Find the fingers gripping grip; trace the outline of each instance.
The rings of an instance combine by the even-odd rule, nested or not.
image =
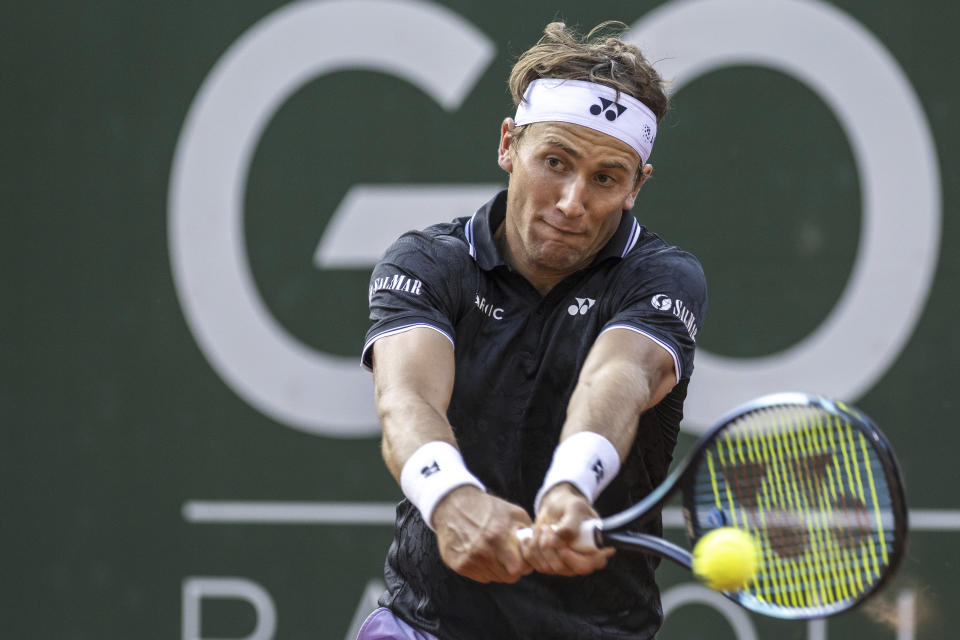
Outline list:
[[[600,519],[591,519],[582,521],[577,538],[573,542],[571,546],[575,549],[582,551],[594,551],[598,549],[596,542],[595,533],[599,528],[601,523]],[[516,533],[518,540],[523,541],[533,537],[533,528],[525,527],[517,530]],[[557,529],[557,525],[551,525],[553,529]]]

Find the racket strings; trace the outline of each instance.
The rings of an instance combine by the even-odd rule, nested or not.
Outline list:
[[[705,462],[699,472],[695,498],[700,520],[710,527],[728,525],[750,531],[760,547],[760,570],[747,588],[752,597],[784,607],[816,608],[857,598],[879,581],[889,561],[894,539],[891,500],[881,462],[861,431],[844,418],[814,406],[778,406],[762,408],[739,418],[705,451]]]

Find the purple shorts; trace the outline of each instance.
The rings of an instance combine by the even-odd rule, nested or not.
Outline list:
[[[434,635],[416,629],[394,615],[390,609],[382,607],[375,610],[363,623],[357,636],[357,640],[437,640]]]

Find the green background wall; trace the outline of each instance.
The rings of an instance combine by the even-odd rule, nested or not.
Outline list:
[[[243,342],[243,318],[223,310],[216,247],[195,243],[198,262],[211,279],[190,284],[175,274],[182,236],[171,179],[188,118],[215,66],[249,31],[296,10],[369,5],[238,0],[11,3],[0,21],[2,149],[1,153],[3,330],[0,334],[0,473],[3,480],[1,638],[194,638],[188,607],[200,606],[202,638],[237,638],[264,633],[265,616],[246,598],[192,598],[185,586],[227,577],[269,596],[277,639],[343,639],[370,585],[376,586],[391,531],[382,515],[400,493],[380,461],[376,436],[338,437],[265,409],[209,355],[186,309],[184,287],[223,312],[210,340],[226,337],[254,369],[292,398],[315,392],[281,377],[274,353]],[[554,16],[585,27],[612,17],[633,24],[655,9],[691,6],[685,3],[449,0],[439,4],[395,2],[382,5],[441,15],[474,29],[490,50],[462,104],[446,110],[408,82],[380,68],[337,69],[305,81],[273,111],[251,150],[249,173],[238,194],[240,255],[266,316],[300,353],[357,359],[366,326],[367,267],[318,268],[313,255],[343,197],[353,185],[488,185],[506,182],[494,159],[499,122],[512,111],[504,82],[511,63]],[[701,257],[710,283],[711,307],[699,342],[705,352],[751,361],[795,347],[824,321],[845,290],[864,240],[864,178],[836,111],[807,83],[770,67],[736,63],[706,73],[679,89],[654,151],[655,179],[643,189],[636,213],[646,225]],[[901,573],[873,605],[817,625],[749,618],[760,638],[948,638],[960,622],[956,546],[960,538],[956,418],[960,331],[957,327],[960,231],[954,213],[960,188],[956,31],[960,12],[953,2],[846,1],[800,4],[861,26],[897,66],[932,138],[934,166],[918,169],[895,143],[873,159],[882,170],[871,177],[907,196],[893,233],[903,241],[869,280],[882,305],[862,317],[866,335],[907,309],[911,318],[903,344],[851,400],[882,424],[900,456],[917,525]],[[739,637],[715,607],[686,603],[668,615],[662,638]],[[350,375],[315,381],[334,414],[358,389]],[[260,505],[261,523],[218,520],[200,508],[214,504]],[[941,222],[925,255],[910,253],[924,211]],[[330,25],[361,44],[370,39],[372,17]],[[918,173],[931,179],[937,199],[932,208],[913,201]],[[690,577],[664,566],[662,584],[681,600]],[[919,262],[933,265],[930,291],[902,275]],[[423,44],[412,26],[397,23],[396,47],[415,49]],[[191,208],[199,229],[224,203],[211,199]],[[268,507],[300,506],[300,522],[277,523]],[[367,523],[337,521],[329,506],[346,506],[350,521],[368,504],[372,514]],[[205,131],[232,131],[232,110],[204,122]],[[754,0],[757,9],[787,11],[799,3]],[[898,602],[914,618],[889,627]],[[892,119],[885,129],[894,140],[906,123]],[[876,94],[877,113],[898,96]],[[877,352],[898,341],[881,333]],[[325,34],[310,46],[331,48]],[[238,111],[247,82],[239,78]],[[803,391],[822,390],[804,378]]]

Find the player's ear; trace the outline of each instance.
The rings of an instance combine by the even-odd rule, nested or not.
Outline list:
[[[509,117],[504,119],[501,125],[501,130],[499,147],[498,152],[498,165],[508,173],[512,173],[513,167],[511,146],[513,142],[513,131],[516,126],[512,118]]]
[[[639,176],[634,187],[624,200],[623,209],[632,209],[639,191],[645,181],[649,178],[652,173],[653,169],[652,165],[647,164],[642,167]]]

